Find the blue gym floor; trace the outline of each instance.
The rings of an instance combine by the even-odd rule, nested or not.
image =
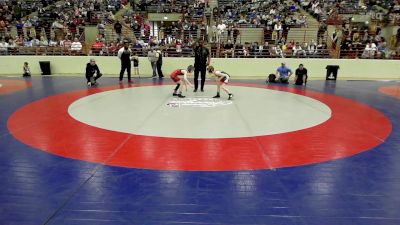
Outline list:
[[[378,110],[388,117],[392,124],[392,132],[384,143],[370,150],[350,157],[317,164],[268,170],[226,171],[220,172],[170,171],[136,169],[110,166],[66,158],[39,151],[20,142],[11,134],[7,127],[8,118],[18,109],[34,101],[61,93],[87,89],[83,78],[61,77],[31,77],[32,87],[0,96],[0,225],[142,225],[184,224],[229,225],[396,225],[400,223],[400,99],[380,93],[378,89],[385,86],[400,85],[400,83],[392,81],[309,81],[305,89],[346,97],[366,104]],[[117,84],[117,78],[105,78],[100,81],[102,86]],[[241,81],[241,83],[265,84],[263,80],[253,81]],[[8,78],[4,77],[0,80],[22,80],[22,78]],[[150,82],[149,78],[134,82]],[[325,139],[322,132],[320,138]],[[159,84],[163,81],[153,81]],[[34,113],[28,116],[36,117]],[[87,142],[91,141],[89,136]]]

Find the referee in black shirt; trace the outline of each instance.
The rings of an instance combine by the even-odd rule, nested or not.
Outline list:
[[[295,84],[298,85],[303,85],[304,83],[304,86],[307,82],[308,77],[307,70],[308,69],[304,68],[303,64],[300,64],[298,69],[296,69],[295,74]]]
[[[124,41],[124,47],[121,48],[118,52],[118,58],[120,59],[121,63],[121,69],[119,78],[119,82],[122,83],[124,73],[126,69],[128,76],[128,83],[132,83],[131,76],[131,58],[132,52],[130,48],[129,47],[129,41],[125,40]]]
[[[198,87],[198,83],[199,73],[201,73],[201,89],[202,93],[204,91],[204,87],[206,76],[206,71],[207,67],[210,63],[210,55],[209,50],[205,47],[203,45],[203,40],[199,40],[197,45],[194,50],[195,54],[194,73],[194,92],[197,92]]]

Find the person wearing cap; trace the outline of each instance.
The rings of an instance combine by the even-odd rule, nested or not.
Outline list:
[[[286,64],[283,62],[282,62],[280,67],[277,68],[276,75],[276,79],[282,83],[288,83],[288,81],[290,77],[292,74],[292,72],[290,68],[286,67]]]
[[[96,63],[95,59],[90,59],[90,61],[91,62],[87,63],[86,70],[86,74],[87,84],[89,87],[93,85],[98,85],[97,81],[102,75],[99,69],[99,68]]]
[[[119,82],[122,83],[124,73],[126,69],[128,76],[128,83],[132,83],[131,76],[131,59],[132,51],[129,47],[129,41],[125,40],[124,39],[123,44],[124,45],[118,52],[118,57],[121,61],[121,69],[119,78]]]

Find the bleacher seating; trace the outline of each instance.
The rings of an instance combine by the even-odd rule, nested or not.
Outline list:
[[[115,56],[116,52],[122,39],[129,39],[135,46],[135,51],[140,56],[146,56],[150,47],[157,46],[163,50],[165,56],[173,57],[193,57],[193,46],[196,40],[201,39],[207,41],[213,57],[236,57],[240,58],[249,57],[289,57],[326,58],[332,57],[351,58],[398,58],[399,49],[395,49],[399,44],[399,39],[394,45],[390,43],[390,50],[383,42],[388,44],[389,40],[376,39],[377,33],[371,32],[366,35],[367,40],[363,40],[360,44],[355,44],[347,48],[342,47],[342,40],[338,40],[336,47],[329,38],[330,34],[323,33],[321,37],[318,32],[319,22],[308,21],[304,18],[303,11],[299,11],[300,5],[320,21],[336,15],[348,14],[372,14],[378,6],[387,11],[384,18],[391,24],[400,23],[400,6],[398,1],[381,0],[370,6],[371,1],[365,0],[365,5],[359,4],[359,0],[351,0],[338,3],[327,0],[319,0],[321,13],[315,14],[314,2],[306,5],[303,0],[296,0],[292,3],[285,1],[243,0],[218,0],[218,8],[214,8],[211,22],[205,19],[204,12],[207,2],[196,0],[178,0],[174,1],[162,0],[140,0],[136,1],[104,0],[100,5],[98,1],[90,0],[71,0],[58,2],[51,0],[43,0],[13,1],[5,0],[0,2],[0,48],[6,46],[7,51],[2,51],[2,55],[94,55]],[[181,21],[153,24],[148,23],[147,16],[148,12],[171,13],[169,12],[182,13]],[[291,46],[295,41],[304,47],[315,39],[319,47],[315,53],[295,54]],[[104,44],[100,48],[92,46],[93,41],[86,39],[84,30],[87,25],[99,27],[97,39],[101,40]],[[73,40],[76,36],[84,47],[79,51],[71,51],[68,45],[63,45],[65,39]],[[371,38],[380,48],[375,55],[369,56],[364,48]],[[225,54],[224,45],[228,40],[234,41],[234,53]],[[220,21],[227,26],[223,36],[218,34],[217,25]],[[343,41],[348,36],[352,36],[354,32],[342,27]],[[116,21],[120,21],[122,28],[121,35],[115,32],[114,25]],[[275,24],[282,21],[282,31],[276,30]],[[234,28],[239,31],[233,35]],[[29,17],[19,18],[31,14]],[[217,2],[213,1],[214,7]]]

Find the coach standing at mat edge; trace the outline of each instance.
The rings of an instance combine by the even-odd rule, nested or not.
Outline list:
[[[204,89],[204,86],[206,77],[206,73],[207,67],[210,63],[210,55],[209,50],[205,47],[203,45],[203,40],[199,40],[197,45],[194,50],[195,54],[194,73],[194,92],[197,92],[198,86],[198,81],[199,73],[201,73],[201,90],[203,93]]]

